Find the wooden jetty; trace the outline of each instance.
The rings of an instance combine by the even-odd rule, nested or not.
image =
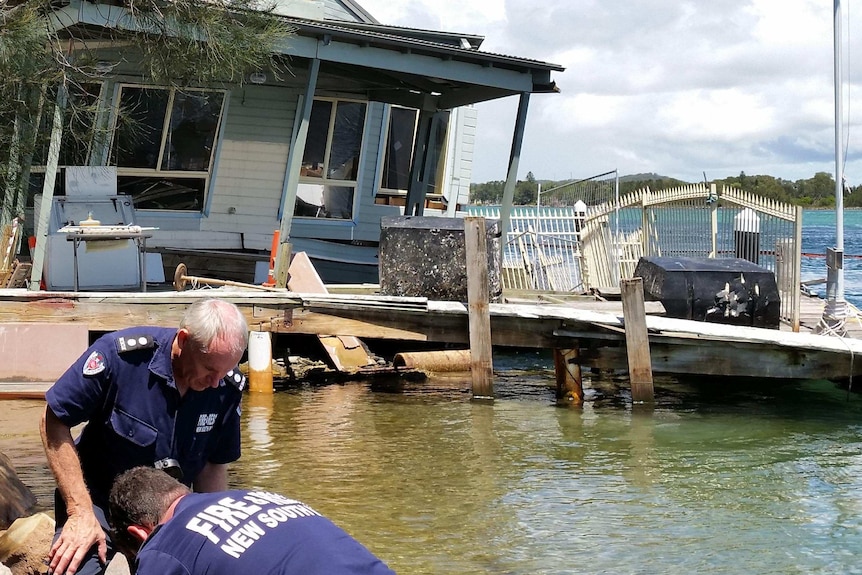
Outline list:
[[[285,291],[257,291],[226,287],[175,292],[118,293],[29,291],[21,289],[0,289],[0,324],[84,324],[89,332],[103,332],[140,324],[176,326],[187,306],[198,298],[218,297],[239,305],[252,329],[284,334],[327,334],[391,340],[435,342],[468,346],[470,340],[468,306],[458,302],[430,301],[425,298],[384,296],[352,293],[305,294]],[[645,318],[652,372],[659,374],[698,376],[750,377],[769,379],[816,379],[845,380],[862,375],[862,341],[854,337],[838,338],[814,333],[812,323],[822,312],[823,300],[803,297],[803,326],[801,332],[726,325],[662,317],[660,303],[645,302]],[[621,302],[561,295],[540,300],[523,295],[488,304],[491,343],[496,346],[568,350],[564,364],[576,363],[583,368],[626,370],[626,331]],[[860,334],[859,321],[847,322],[854,336]]]

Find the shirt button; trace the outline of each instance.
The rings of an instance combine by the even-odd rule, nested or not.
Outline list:
[[[130,429],[127,433],[128,436],[131,437],[134,435],[134,431]]]

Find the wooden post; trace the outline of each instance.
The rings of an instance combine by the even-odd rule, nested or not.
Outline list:
[[[654,402],[654,393],[649,344],[645,318],[643,283],[642,277],[622,280],[620,284],[622,298],[626,340],[626,346],[633,402]]]
[[[292,245],[288,242],[283,242],[279,244],[277,256],[276,257],[275,277],[274,277],[276,287],[285,288],[290,280],[289,272],[289,268],[291,264]]]
[[[578,362],[578,347],[570,349],[555,349],[553,354],[557,388],[557,397],[558,403],[572,404],[576,404],[580,405],[583,401],[582,375],[580,365]]]
[[[473,399],[493,399],[493,384],[492,351],[490,328],[488,258],[485,218],[480,217],[466,217],[465,222],[465,239],[469,334]]]
[[[38,221],[35,224],[36,247],[32,262],[30,290],[38,292],[41,288],[41,283],[46,252],[48,229],[53,200],[55,183],[59,160],[60,147],[63,130],[63,121],[67,95],[65,84],[61,84],[58,89],[57,98],[54,111],[51,138],[49,148]]]

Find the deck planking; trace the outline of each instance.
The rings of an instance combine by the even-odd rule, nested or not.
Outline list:
[[[189,303],[204,297],[218,297],[236,304],[243,312],[251,329],[290,334],[331,334],[367,338],[469,345],[468,308],[462,303],[358,293],[305,294],[286,291],[273,292],[235,288],[220,288],[169,292],[126,293],[122,292],[32,292],[25,290],[0,290],[0,322],[85,322],[90,332],[104,332],[140,324],[176,326]],[[646,321],[654,373],[786,379],[844,379],[862,374],[862,361],[853,361],[856,355],[862,355],[862,328],[855,318],[847,323],[850,337],[840,338],[813,333],[822,313],[824,300],[803,297],[800,332],[737,326],[667,318],[660,305],[648,301]],[[585,367],[625,370],[625,328],[621,301],[598,301],[594,298],[552,297],[540,302],[520,294],[505,303],[489,304],[492,344],[496,346],[579,350],[579,363]]]

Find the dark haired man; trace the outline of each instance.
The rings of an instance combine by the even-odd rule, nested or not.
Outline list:
[[[238,490],[202,494],[195,493],[163,472],[150,467],[137,467],[119,476],[110,493],[110,511],[115,541],[120,551],[133,560],[137,575],[228,575],[265,573],[271,575],[392,575],[393,571],[357,541],[329,520],[303,503],[271,492]]]

